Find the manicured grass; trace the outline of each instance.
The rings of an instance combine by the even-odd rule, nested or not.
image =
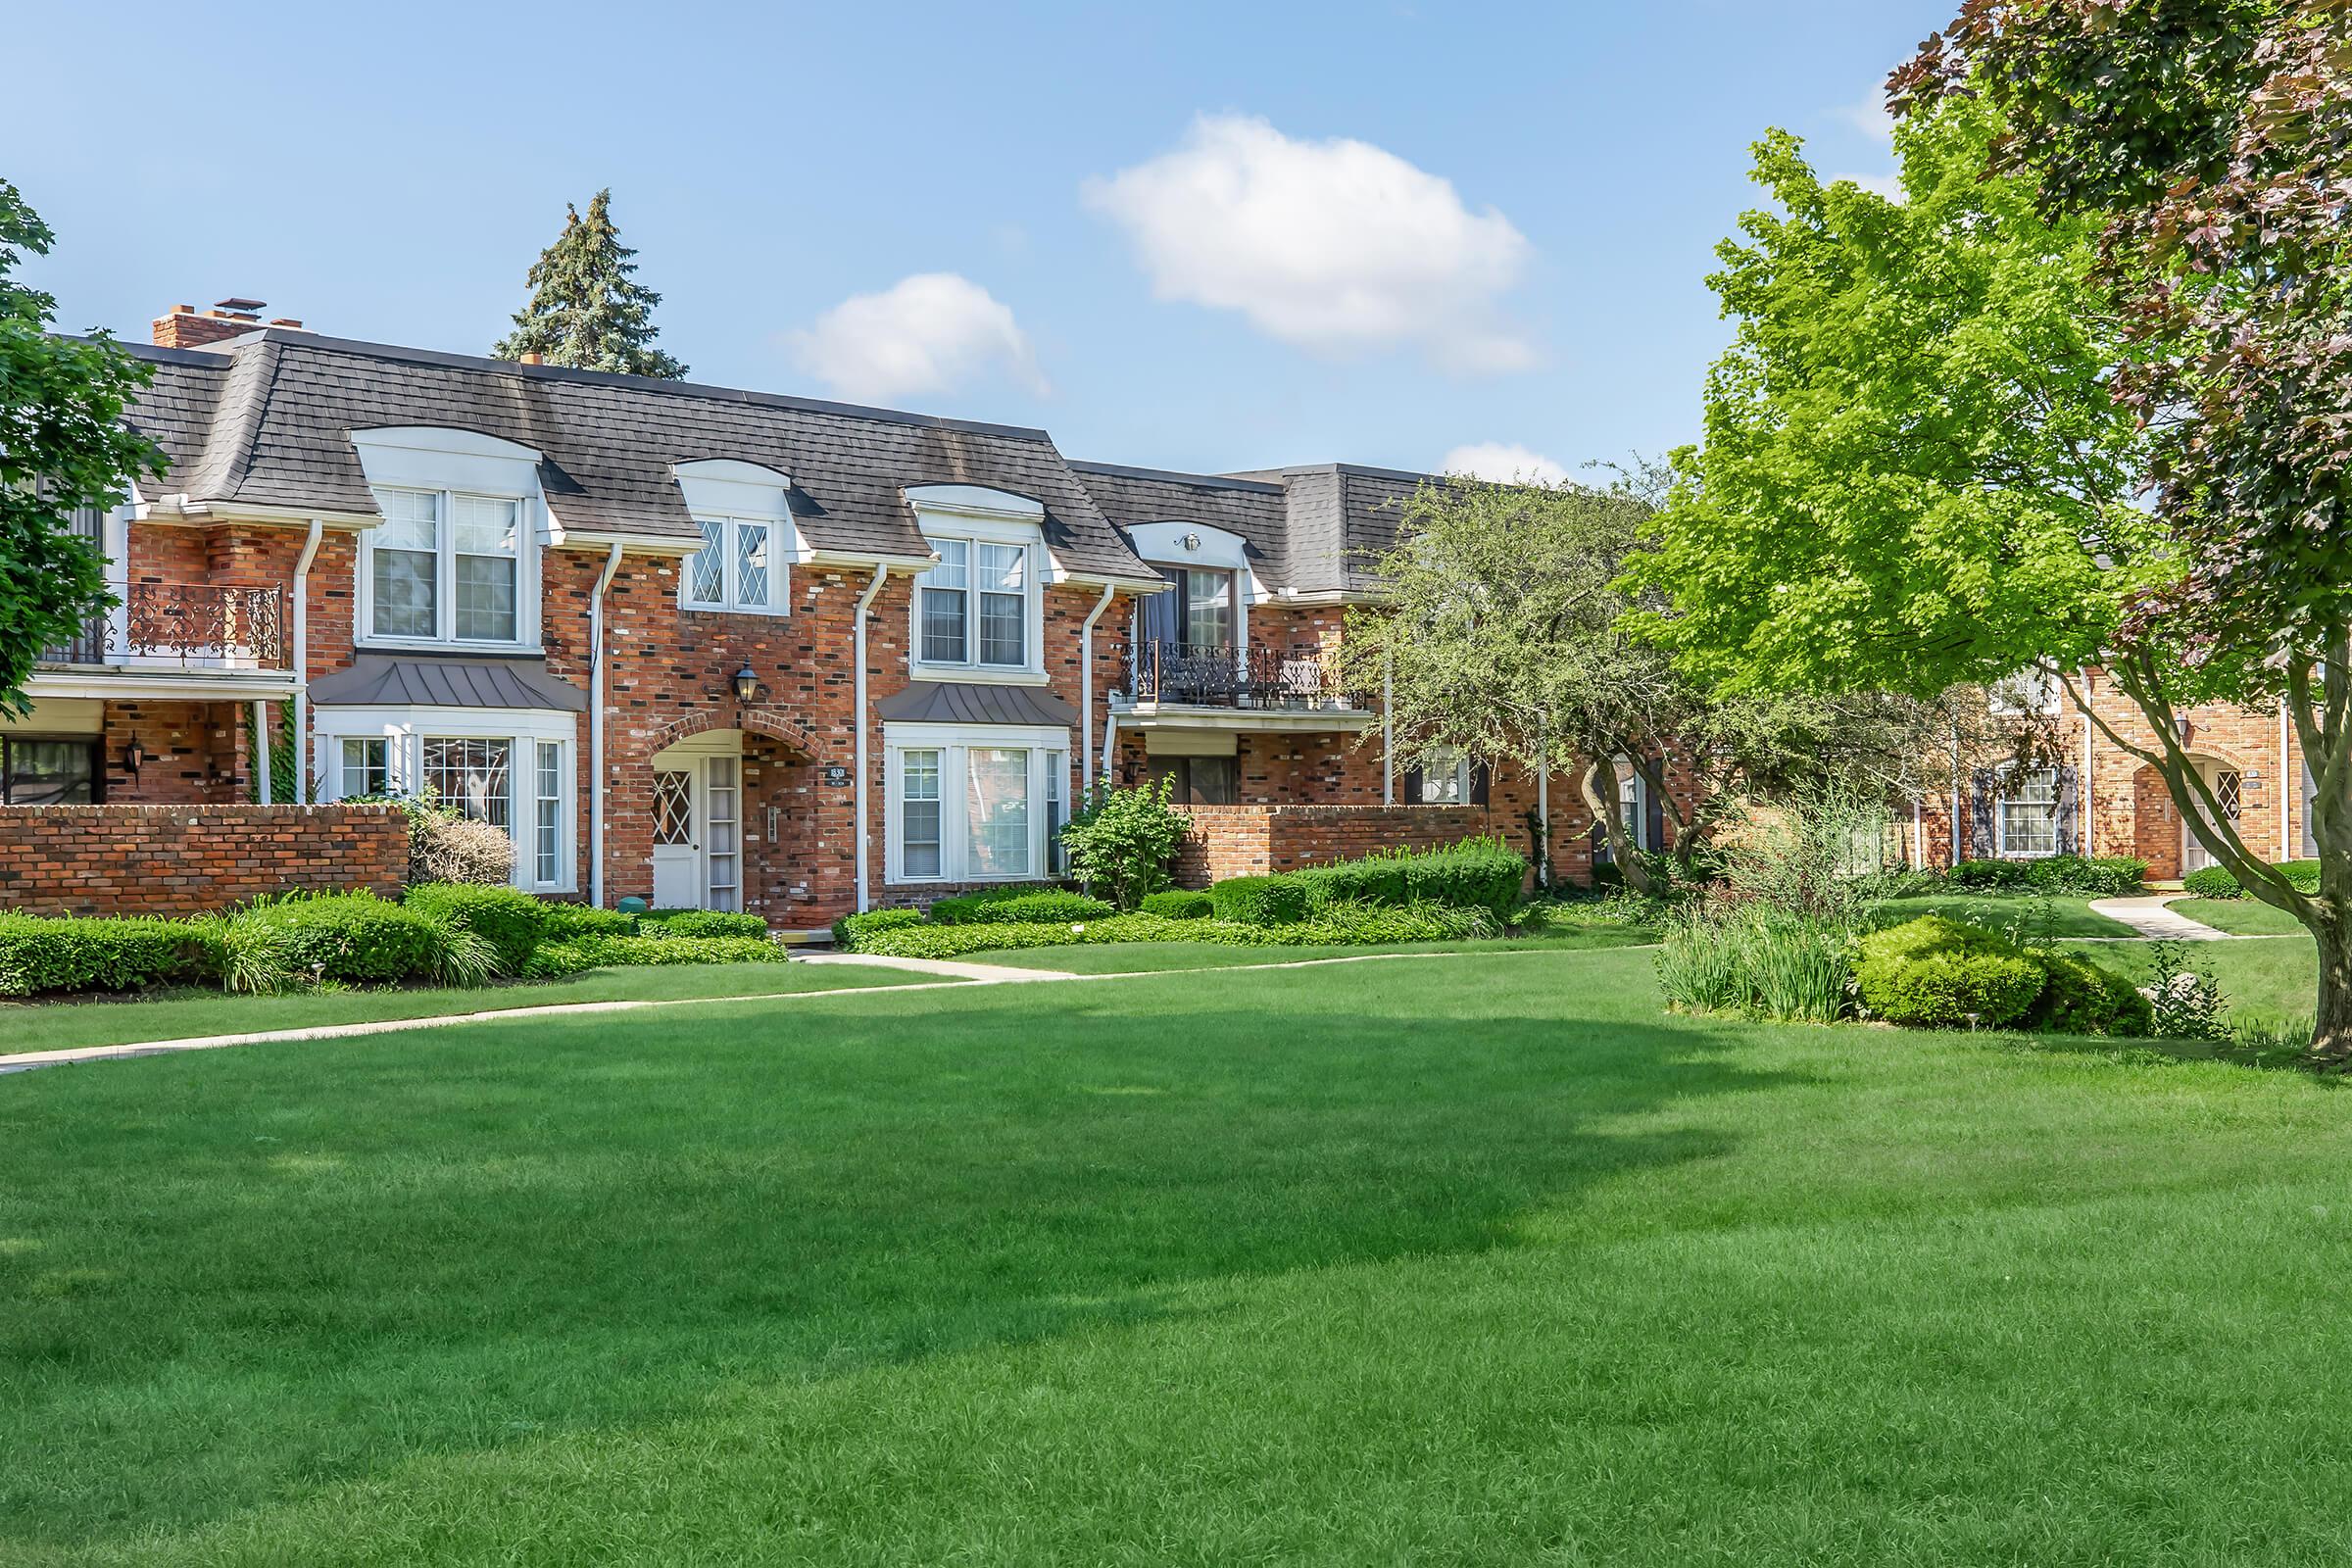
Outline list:
[[[1892,900],[1879,906],[1879,919],[1887,924],[1936,914],[2005,933],[2013,931],[2024,941],[2034,942],[2073,937],[2132,937],[2132,928],[2089,910],[2090,900],[2082,896],[2054,895],[2044,898],[2016,894],[1961,894],[1941,893]]]
[[[926,979],[921,974],[854,966],[753,963],[655,966],[595,971],[556,981],[467,989],[352,990],[259,998],[190,990],[128,1001],[96,999],[39,1003],[0,1003],[0,1054],[388,1019],[410,1018],[582,1002],[772,994],[905,983]]]
[[[1533,950],[1567,952],[1629,947],[1655,942],[1656,932],[1642,927],[1595,927],[1587,930],[1465,943],[1420,943],[1374,946],[1243,947],[1212,943],[1145,943],[982,952],[966,956],[965,961],[1096,974],[1231,967],[1398,953],[1465,953]]]
[[[2230,1023],[2252,1029],[2308,1034],[2316,1009],[2317,956],[2311,940],[2279,939],[2242,942],[2203,942],[2179,945],[2189,965],[2212,974],[2221,986]],[[2153,982],[2152,947],[2143,943],[2068,944],[2088,958],[2142,985]]]
[[[937,1563],[2312,1564],[2352,1554],[2352,1455],[2340,1440],[2352,1370],[2328,1307],[2352,1282],[2352,1103],[2329,1082],[2080,1043],[1728,1023],[1661,1014],[1643,952],[1534,954],[840,998],[619,1016],[500,1021],[383,1038],[158,1057],[0,1080],[0,1562],[37,1564]]]
[[[2242,935],[2307,935],[2306,928],[2291,916],[2254,899],[2219,900],[2189,898],[2176,901],[2168,907],[2192,919],[2229,933]]]

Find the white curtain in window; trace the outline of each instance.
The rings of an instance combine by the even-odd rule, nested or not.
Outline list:
[[[1003,748],[971,748],[967,753],[967,782],[968,874],[975,878],[1030,875],[1030,824],[1028,791],[1028,751]]]

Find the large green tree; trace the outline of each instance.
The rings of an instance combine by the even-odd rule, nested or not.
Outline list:
[[[87,615],[109,604],[102,555],[70,527],[74,512],[84,508],[110,509],[122,502],[134,475],[164,472],[163,454],[124,424],[125,410],[150,372],[101,331],[80,339],[53,335],[55,298],[12,276],[25,255],[47,255],[55,237],[12,184],[0,179],[0,711],[21,715],[30,710],[24,686],[42,649],[73,638]]]
[[[1341,657],[1354,690],[1385,689],[1397,746],[1408,757],[1453,747],[1480,761],[1558,772],[1573,783],[1631,885],[1648,891],[1651,878],[1620,803],[1620,767],[1640,776],[1663,820],[1666,852],[1687,865],[1727,810],[1827,770],[1891,790],[1945,725],[1925,704],[1880,694],[1721,690],[1677,668],[1664,652],[1629,633],[1633,602],[1620,581],[1640,547],[1653,504],[1649,470],[1637,466],[1606,487],[1499,485],[1461,477],[1424,486],[1404,503],[1397,547],[1375,563],[1376,599],[1351,611]]]
[[[654,345],[657,334],[651,316],[662,296],[635,280],[634,250],[619,243],[610,211],[610,188],[597,192],[584,216],[568,205],[564,230],[531,267],[526,279],[533,292],[529,303],[514,317],[514,330],[494,345],[493,354],[510,360],[536,353],[547,363],[586,369],[668,378],[682,377],[689,368]]]
[[[1757,171],[1782,210],[1748,215],[1714,282],[1739,325],[1736,346],[1709,377],[1705,446],[1679,456],[1680,481],[1643,578],[1674,602],[1657,628],[1689,667],[1746,684],[1899,685],[1925,691],[2037,664],[2116,742],[2154,767],[2192,832],[2255,896],[2296,914],[2320,939],[2316,1050],[2352,1054],[2352,544],[2340,517],[2352,412],[2342,272],[2345,6],[2189,0],[1985,0],[1896,77],[1904,203],[1819,182],[1786,137],[1763,144]],[[2320,785],[2312,825],[2324,864],[2320,894],[2306,897],[2246,845],[2196,765],[2180,720],[2197,703],[2287,704]],[[2145,722],[2118,726],[2090,708],[2076,672],[2099,667]]]

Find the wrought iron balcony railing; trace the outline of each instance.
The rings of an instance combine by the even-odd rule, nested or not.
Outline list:
[[[1366,706],[1341,688],[1322,648],[1310,646],[1282,649],[1215,644],[1191,644],[1153,639],[1129,643],[1123,647],[1125,678],[1121,693],[1129,702],[1241,709],[1346,711]]]
[[[77,636],[41,652],[41,662],[76,665],[122,665],[262,669],[287,669],[287,608],[284,591],[273,587],[230,587],[197,584],[136,582],[118,589],[122,604],[88,617]]]

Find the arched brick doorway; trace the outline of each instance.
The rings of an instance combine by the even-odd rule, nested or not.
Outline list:
[[[2148,875],[2155,880],[2174,880],[2212,862],[2210,854],[2199,844],[2173,801],[2160,772],[2151,764],[2142,764],[2132,774],[2133,854],[2148,862]],[[2246,787],[2244,770],[2237,760],[2220,754],[2199,751],[2189,758],[2221,804],[2224,814],[2234,821],[2242,819]]]

